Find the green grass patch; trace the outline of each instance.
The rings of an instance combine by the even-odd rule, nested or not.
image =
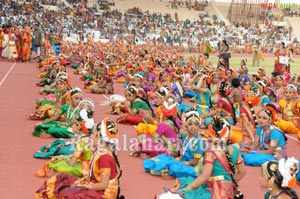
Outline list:
[[[249,72],[257,72],[258,67],[253,67],[252,64],[252,55],[248,54],[250,55],[244,56],[234,56],[230,58],[230,67],[235,69],[240,68],[240,62],[243,58],[247,58],[247,65]],[[263,61],[262,59],[260,62],[260,65],[266,69],[267,74],[271,74],[273,72],[274,66],[274,56],[268,56],[270,57],[265,57]],[[294,63],[290,62],[291,68],[291,73],[299,73],[300,59],[300,58],[294,58]],[[215,67],[216,64],[217,66],[218,61],[218,57],[215,55],[210,55],[210,59]],[[185,56],[191,56],[196,55],[194,56],[198,57],[198,54],[188,54]]]

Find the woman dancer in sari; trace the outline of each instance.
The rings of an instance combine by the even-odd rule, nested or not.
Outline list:
[[[55,94],[60,91],[59,90],[57,87],[57,83],[56,81],[50,84],[51,85],[46,85],[41,89],[39,93],[42,94]],[[69,89],[70,85],[70,80],[68,74],[66,72],[59,70],[62,72],[58,72],[56,75],[55,80],[56,80],[62,76],[65,77],[65,83]]]
[[[227,94],[228,87],[228,83],[224,81],[223,83],[222,81],[218,89],[219,91],[220,97],[217,104],[216,110],[210,112],[209,117],[206,118],[205,122],[207,123],[203,124],[207,127],[209,126],[212,120],[214,115],[217,115],[222,117],[225,118],[230,125],[234,126],[237,122],[235,115],[234,106],[232,102],[229,98]],[[237,127],[232,127],[231,130],[231,142],[234,143],[241,142],[243,137],[242,134],[241,130]]]
[[[70,103],[70,92],[68,89],[69,85],[68,82],[68,78],[66,73],[58,73],[57,76],[55,84],[55,94],[50,94],[46,97],[49,99],[43,99],[38,101],[36,109],[34,111],[29,117],[34,120],[41,120],[52,117],[55,113],[55,112],[59,110],[60,107],[68,103]]]
[[[114,122],[110,119],[107,118],[96,125],[91,141],[89,145],[94,152],[90,163],[88,175],[82,178],[75,177],[69,174],[62,174],[56,175],[48,179],[36,192],[35,199],[49,198],[50,199],[84,199],[88,198],[100,199],[117,198],[119,185],[119,162],[114,150],[115,146],[118,142],[117,128]]]
[[[75,88],[70,91],[70,93],[71,103],[67,104],[66,104],[60,108],[61,109],[54,114],[51,118],[46,119],[41,123],[37,124],[32,134],[32,135],[40,137],[51,137],[64,138],[68,138],[73,137],[73,133],[71,127],[73,123],[74,119],[78,113],[78,106],[80,102],[82,99],[82,93],[80,89],[81,88]],[[59,119],[61,115],[65,115],[65,122],[60,122],[56,120]]]
[[[280,72],[281,75],[282,73],[282,67],[285,65],[281,63],[280,62],[280,57],[284,57],[286,56],[286,52],[285,43],[283,42],[281,42],[280,47],[275,53],[275,57],[274,70],[273,72]]]
[[[32,47],[31,42],[32,42],[31,29],[29,27],[25,27],[25,29],[22,39],[22,51],[21,60],[27,62],[25,61],[29,61],[30,59],[31,45]]]
[[[90,83],[91,85],[89,88],[89,89],[91,93],[100,94],[114,94],[113,81],[111,77],[107,75],[107,69],[103,67],[98,70],[96,75],[95,80]]]
[[[219,59],[223,58],[224,62],[224,63],[226,70],[229,70],[229,66],[230,66],[229,62],[230,56],[231,58],[229,46],[227,42],[227,40],[222,40],[220,52],[219,50]]]
[[[299,170],[299,163],[296,159],[292,157],[293,158],[281,159],[278,161],[268,161],[262,165],[260,174],[259,179],[260,185],[264,188],[268,188],[269,190],[265,195],[264,199],[278,199],[282,198],[287,199],[298,199],[297,193],[293,189],[296,184],[296,175]]]
[[[179,177],[186,177],[190,176],[197,177],[200,171],[200,167],[202,163],[202,158],[203,154],[204,144],[201,138],[200,134],[198,134],[199,130],[199,126],[201,125],[201,121],[199,115],[199,114],[195,108],[191,108],[186,114],[184,125],[186,132],[184,135],[182,140],[183,146],[182,156],[175,158],[171,156],[167,156],[164,154],[153,157],[144,161],[144,168],[145,172],[149,172],[153,175],[160,175],[167,179],[168,176]]]
[[[293,134],[297,134],[298,139],[300,140],[300,101],[294,96],[297,96],[297,89],[294,85],[290,84],[289,84],[285,87],[284,92],[284,98],[279,101],[279,106],[282,114],[282,118],[279,118],[275,123],[283,132]]]
[[[196,179],[191,177],[187,178],[181,178],[177,179],[173,187],[170,189],[172,193],[176,192],[183,195],[187,199],[197,199],[199,198],[208,199],[212,198],[217,199],[227,198],[228,199],[232,199],[241,194],[238,186],[238,182],[245,174],[245,166],[237,146],[229,144],[230,130],[230,126],[226,120],[218,116],[213,119],[212,125],[209,128],[209,132],[212,137],[211,140],[215,148],[209,148],[208,144],[205,149],[209,149],[204,152],[204,165],[201,174]],[[163,195],[157,198],[163,199]]]
[[[217,76],[217,74],[218,73],[214,72],[210,75],[211,81],[209,84],[209,86],[211,93],[211,101],[212,105],[216,105],[218,101],[218,89],[220,81],[219,80]]]
[[[177,113],[177,105],[175,96],[171,95],[167,95],[165,100],[162,106],[162,116],[161,121],[158,125],[155,131],[152,135],[142,134],[138,136],[139,141],[139,145],[138,145],[133,153],[133,156],[139,156],[145,158],[152,157],[161,154],[165,154],[175,156],[179,155],[178,154],[179,137],[181,137],[181,125],[180,120],[176,117]]]
[[[243,155],[244,161],[246,165],[256,166],[260,166],[267,161],[272,160],[279,159],[286,156],[286,141],[287,139],[282,131],[276,126],[273,124],[276,120],[276,107],[272,104],[268,104],[265,108],[258,113],[258,125],[256,131],[255,141],[252,147],[241,147],[241,151],[245,152]]]
[[[196,106],[197,110],[202,118],[205,118],[204,121],[205,124],[207,119],[206,117],[209,116],[210,109],[211,105],[211,93],[208,87],[207,86],[206,80],[207,76],[206,75],[196,74],[191,83],[192,88],[196,90],[197,94],[196,95]],[[178,107],[178,112],[181,113],[185,113],[191,106],[187,104],[180,104]],[[199,77],[200,76],[201,76],[197,84],[198,85],[194,85],[195,80]]]
[[[273,89],[275,93],[275,101],[274,101],[276,104],[277,105],[279,101],[283,98],[284,94],[284,88],[285,84],[284,77],[281,75],[277,75],[274,77],[274,81],[275,81],[273,85],[274,86]],[[279,110],[279,107],[277,107],[277,110]]]
[[[16,61],[18,57],[17,49],[16,44],[16,37],[14,33],[10,33],[12,34],[9,36],[8,48],[9,48],[8,60],[11,61]]]
[[[163,108],[163,104],[167,95],[169,91],[164,87],[162,87],[155,92],[154,102],[156,107],[156,112],[155,117],[150,117],[152,116],[148,114],[144,114],[142,118],[146,121],[138,124],[136,130],[138,136],[141,134],[151,135],[152,136],[155,132],[157,128],[158,124],[161,124],[159,123],[163,122],[163,114],[162,110]]]
[[[94,104],[92,100],[88,99],[85,99],[80,102],[78,112],[79,110],[79,115],[75,118],[72,127],[72,131],[75,135],[76,133],[75,142],[76,149],[73,155],[67,156],[58,156],[54,157],[48,162],[44,165],[43,169],[37,171],[36,175],[40,177],[46,177],[44,176],[50,177],[57,173],[68,173],[72,175],[80,177],[87,176],[88,170],[89,162],[92,156],[92,152],[88,146],[88,145],[91,140],[90,136],[92,132],[94,125],[93,113],[94,111]]]
[[[168,74],[165,70],[161,70],[163,71],[160,71],[158,75],[158,79],[155,81],[154,85],[153,90],[152,92],[148,92],[148,94],[150,98],[154,98],[155,92],[157,90],[161,88],[162,87],[164,87],[170,90],[170,80]]]
[[[124,104],[123,110],[125,110],[125,113],[118,118],[116,122],[123,123],[129,123],[135,125],[136,125],[143,121],[142,115],[146,113],[152,115],[150,116],[154,116],[153,111],[148,101],[138,96],[138,91],[135,87],[131,86],[125,90],[125,96],[126,98],[129,103]]]
[[[235,125],[237,121],[236,121],[233,103],[232,102],[228,97],[227,93],[228,89],[228,83],[226,82],[221,82],[221,83],[218,88],[219,93],[220,97],[218,100],[216,109],[217,110],[210,113],[211,117],[206,120],[205,126],[208,127],[212,120],[212,116],[215,115],[219,115],[226,119],[229,123],[231,125]]]

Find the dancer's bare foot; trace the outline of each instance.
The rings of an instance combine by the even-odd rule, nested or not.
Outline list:
[[[167,173],[163,173],[162,175],[161,173],[162,179],[167,180],[171,180],[175,179],[175,178]]]
[[[49,176],[49,178],[57,174],[57,172],[52,169],[47,169],[46,174],[48,178]]]
[[[140,158],[146,160],[144,159],[149,159],[151,157],[145,153],[141,153],[140,156]]]
[[[53,138],[53,136],[45,132],[42,132],[40,135],[41,138]]]

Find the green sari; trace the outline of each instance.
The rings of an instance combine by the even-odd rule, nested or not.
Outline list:
[[[42,133],[46,133],[49,134],[54,137],[59,138],[68,138],[73,137],[73,134],[71,126],[72,126],[74,116],[78,115],[78,108],[71,110],[71,104],[66,104],[62,106],[59,111],[59,115],[61,115],[65,114],[66,116],[66,122],[53,121],[45,124],[38,124],[35,128],[32,134],[33,136],[37,136],[37,137],[41,136]]]

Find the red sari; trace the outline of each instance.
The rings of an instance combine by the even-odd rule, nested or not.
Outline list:
[[[109,199],[117,197],[118,187],[118,173],[115,161],[111,153],[106,153],[104,154],[95,154],[92,159],[88,178],[80,178],[73,176],[69,174],[62,174],[56,175],[48,179],[40,189],[36,192],[35,199],[41,199],[39,198],[48,199],[84,199],[88,198],[93,199]],[[106,175],[109,175],[109,182],[108,186],[105,190],[99,191],[91,190],[81,185],[86,184],[89,182],[93,184],[96,183],[101,182],[101,178]]]
[[[25,31],[24,36],[23,34],[22,45],[22,55],[21,57],[23,61],[28,61],[30,58],[31,44],[32,38],[29,31]]]

